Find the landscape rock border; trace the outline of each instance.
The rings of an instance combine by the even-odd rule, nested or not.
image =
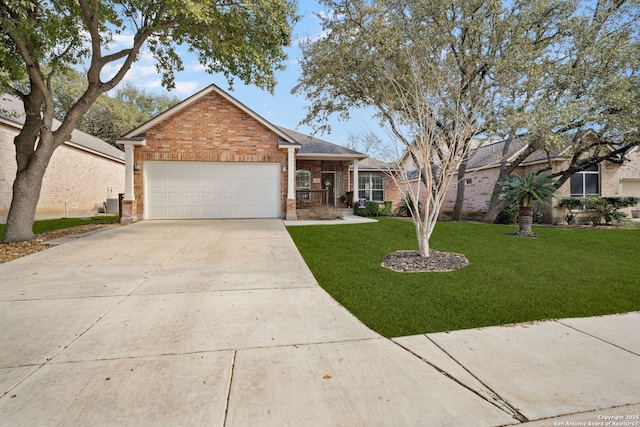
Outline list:
[[[112,226],[120,226],[116,223],[100,223],[96,224],[89,224],[56,230],[45,232],[37,235],[34,239],[27,241],[15,243],[0,243],[0,264],[14,260],[52,247],[52,244],[47,242],[58,238],[73,235],[79,235],[86,234],[99,229]]]
[[[401,250],[387,255],[383,258],[382,266],[393,271],[405,273],[418,272],[449,272],[454,271],[469,265],[469,261],[464,255],[455,253],[446,252],[442,252],[431,250],[429,257],[422,257],[418,251]]]

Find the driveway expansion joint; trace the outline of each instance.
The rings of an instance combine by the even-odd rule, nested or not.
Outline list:
[[[578,332],[607,344],[634,355],[640,357],[640,354],[612,342],[604,339],[596,335],[592,334],[573,326],[567,324],[562,322],[561,320],[557,320],[558,323],[562,325]]]
[[[432,362],[421,356],[410,349],[395,341],[390,340],[395,344],[430,366],[445,376],[476,395],[480,398],[508,414],[521,423],[525,423],[530,421],[527,417],[478,377],[448,352],[428,336],[427,333],[422,335],[477,381],[489,392],[490,398],[484,395],[480,392]]]

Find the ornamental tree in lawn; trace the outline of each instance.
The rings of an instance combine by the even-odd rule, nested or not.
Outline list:
[[[533,215],[533,202],[537,201],[544,204],[548,204],[556,191],[555,182],[549,175],[544,175],[536,176],[535,172],[531,172],[526,176],[522,177],[518,176],[510,176],[498,183],[502,188],[500,193],[503,200],[509,204],[517,204],[519,209],[519,216],[518,221],[519,231],[514,235],[522,237],[536,237],[532,231]]]
[[[283,67],[282,62],[286,57],[283,48],[291,43],[291,27],[296,19],[295,2],[284,0],[257,0],[249,2],[234,0],[203,0],[195,2],[187,0],[0,0],[0,90],[21,98],[26,114],[24,126],[15,140],[17,172],[13,187],[13,196],[5,231],[5,242],[28,240],[33,237],[32,226],[44,174],[54,150],[70,138],[72,130],[100,95],[116,87],[123,79],[146,45],[156,61],[156,67],[166,88],[174,87],[174,71],[183,69],[182,61],[176,50],[177,46],[184,45],[197,54],[200,61],[210,73],[223,73],[231,84],[234,76],[246,83],[272,90],[275,85],[274,71]],[[87,63],[86,89],[68,108],[58,128],[52,128],[56,105],[51,87],[53,77],[61,71]],[[130,35],[129,47],[118,50],[109,49],[115,36]],[[111,77],[106,77],[106,67],[116,68]]]
[[[328,116],[335,114],[344,119],[348,118],[350,109],[356,107],[371,107],[392,138],[391,146],[377,147],[376,152],[389,154],[383,159],[395,165],[389,174],[409,199],[421,255],[429,256],[429,239],[436,223],[448,186],[468,152],[471,139],[481,131],[487,121],[480,116],[495,90],[495,77],[487,72],[506,60],[502,53],[502,42],[513,29],[508,14],[504,14],[500,2],[459,0],[443,1],[389,0],[323,0],[330,12],[321,17],[324,35],[303,45],[302,74],[294,92],[304,93],[311,102],[306,122],[325,130]],[[412,178],[415,174],[423,185],[413,185]]]

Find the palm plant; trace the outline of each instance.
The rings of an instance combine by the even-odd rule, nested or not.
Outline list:
[[[497,183],[502,186],[502,191],[501,198],[511,204],[518,204],[519,210],[519,214],[518,223],[519,229],[516,235],[526,237],[536,237],[531,228],[533,221],[533,201],[537,201],[544,204],[548,204],[556,191],[555,182],[550,175],[544,175],[536,176],[533,171],[524,177],[516,176],[509,176]]]

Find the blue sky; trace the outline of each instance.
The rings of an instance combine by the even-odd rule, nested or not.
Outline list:
[[[299,0],[298,13],[301,17],[294,30],[292,47],[287,48],[288,58],[286,64],[286,70],[278,72],[276,76],[278,82],[273,95],[254,86],[246,86],[238,81],[233,82],[233,90],[228,92],[241,102],[272,123],[308,134],[313,132],[309,126],[298,124],[306,115],[307,102],[302,95],[292,95],[291,90],[295,85],[300,74],[300,67],[298,61],[301,55],[298,45],[300,40],[308,37],[312,39],[321,36],[321,26],[316,14],[323,11],[322,6],[313,0]],[[207,74],[194,56],[185,52],[183,58],[185,71],[176,74],[176,88],[169,93],[183,99],[213,83],[225,90],[230,88],[224,76]],[[363,134],[371,129],[384,138],[384,132],[373,118],[370,111],[353,111],[353,118],[349,122],[339,121],[334,117],[330,122],[332,130],[330,134],[317,134],[318,137],[340,145],[347,145],[349,134]],[[130,70],[125,79],[138,88],[153,92],[162,93],[166,91],[160,85],[161,77],[156,72],[153,61],[148,51],[142,53],[140,59]],[[130,42],[125,34],[122,38],[123,43]],[[117,37],[114,44],[118,44]]]

